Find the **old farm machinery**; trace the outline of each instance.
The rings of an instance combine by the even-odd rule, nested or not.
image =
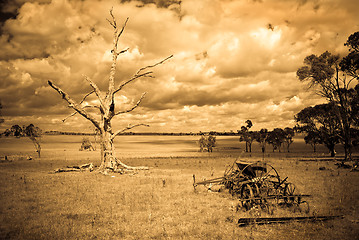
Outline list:
[[[221,185],[221,187],[228,190],[230,194],[239,200],[237,209],[249,210],[255,207],[258,207],[271,213],[273,205],[292,206],[301,211],[309,212],[309,204],[302,198],[310,195],[302,195],[295,192],[296,189],[294,184],[287,181],[287,178],[281,179],[277,171],[272,166],[265,162],[247,163],[236,160],[231,167],[225,170],[223,177],[206,180],[196,183],[195,176],[193,185],[195,189],[199,185],[209,186],[210,189],[214,185]]]

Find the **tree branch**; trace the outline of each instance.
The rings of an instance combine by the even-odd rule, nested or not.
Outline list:
[[[92,91],[85,95],[79,104],[82,104],[88,96],[92,94],[92,93],[96,93],[95,92],[93,89]]]
[[[145,96],[146,95],[146,91],[145,93],[143,93],[141,97],[138,101],[132,108],[125,111],[120,111],[114,114],[117,115],[131,112],[132,111],[138,107]]]
[[[121,90],[124,86],[137,79],[141,77],[148,77],[155,78],[149,74],[151,74],[154,72],[150,71],[144,73],[140,73],[143,71],[149,68],[152,68],[158,65],[162,64],[166,61],[173,57],[173,55],[172,55],[168,57],[155,64],[144,67],[139,69],[133,77],[120,85],[114,92],[114,94]]]
[[[69,118],[77,114],[79,112],[76,111],[74,112],[66,117],[67,118],[65,118],[61,121],[64,122]],[[95,108],[100,109],[100,107],[92,105],[87,105],[83,107],[82,108],[82,109],[87,108]]]
[[[153,65],[151,65],[141,68],[137,71],[135,75],[137,75],[142,71],[149,68],[152,68],[158,65],[162,64],[166,61],[173,57],[173,55],[170,55],[170,56],[157,63]]]
[[[111,140],[112,140],[118,135],[126,131],[139,126],[144,126],[149,127],[149,125],[145,124],[138,124],[130,126],[129,126],[121,130],[117,131],[111,136]]]
[[[96,84],[88,77],[85,75],[83,75],[85,78],[89,83],[91,87],[92,87],[100,102],[101,107],[104,109],[106,109],[106,108],[103,102],[102,94],[100,90]]]
[[[95,118],[88,113],[82,108],[65,92],[62,89],[55,85],[49,80],[48,79],[48,84],[60,94],[64,100],[65,100],[69,103],[69,107],[73,108],[73,109],[81,115],[83,116],[94,124],[94,126],[100,130],[101,132],[100,124]]]
[[[115,83],[114,76],[116,72],[116,63],[118,55],[122,53],[127,51],[128,50],[123,50],[120,52],[117,51],[117,48],[119,39],[123,32],[127,24],[129,18],[127,18],[122,27],[119,33],[118,34],[118,29],[115,17],[114,16],[112,10],[113,10],[111,7],[110,14],[112,18],[112,22],[109,21],[110,23],[114,28],[114,33],[113,48],[111,52],[112,54],[112,62],[110,72],[109,81],[109,85],[105,100],[106,105],[110,108],[106,109],[105,108],[106,115],[110,114],[111,115],[113,114],[114,106],[114,99]]]
[[[130,49],[128,48],[125,49],[121,51],[116,53],[117,56],[128,51]],[[112,49],[112,51],[113,51],[113,50]]]
[[[120,32],[116,37],[116,43],[115,47],[117,50],[117,45],[118,41],[124,30],[126,26],[129,19],[128,16],[124,23]],[[115,22],[114,16],[113,18],[114,22]],[[117,32],[117,26],[116,28],[116,34]],[[115,24],[116,26],[116,23]]]
[[[120,85],[114,92],[114,94],[121,90],[124,86],[137,79],[141,77],[146,77],[144,76],[153,77],[148,74],[154,73],[150,71],[151,72],[147,72],[139,75],[135,75],[130,79]]]
[[[74,112],[63,119],[62,122],[64,122],[71,117],[77,114],[79,112],[76,111]]]
[[[83,109],[86,108],[96,108],[100,110],[100,107],[95,105],[86,105],[82,107]]]
[[[113,21],[112,22],[108,19],[106,18],[107,21],[116,29],[117,26],[116,25],[115,16],[114,18],[113,12],[113,8],[112,6],[110,10],[110,14],[111,16]]]

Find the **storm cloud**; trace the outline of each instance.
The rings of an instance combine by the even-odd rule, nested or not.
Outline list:
[[[90,76],[105,92],[111,63],[112,28],[106,19],[112,6],[117,21],[122,24],[128,16],[129,21],[120,40],[120,48],[130,50],[119,57],[116,78],[117,84],[129,78],[140,68],[157,62],[173,54],[173,59],[154,69],[155,78],[139,79],[117,94],[118,109],[125,109],[135,103],[144,91],[148,93],[140,108],[116,120],[114,125],[145,123],[152,125],[150,129],[140,129],[146,131],[204,131],[213,130],[222,131],[237,130],[248,119],[252,119],[254,129],[293,126],[293,115],[306,107],[323,101],[296,78],[296,71],[302,64],[305,57],[310,54],[319,54],[326,50],[343,55],[347,50],[344,44],[348,36],[359,29],[359,7],[355,0],[305,0],[292,1],[282,0],[244,1],[216,0],[198,0],[168,1],[156,0],[128,1],[99,1],[95,0],[73,1],[69,0],[27,1],[6,1],[2,6],[0,48],[0,98],[3,106],[2,113],[6,121],[1,126],[2,130],[14,124],[35,124],[46,130],[89,130],[91,124],[77,115],[63,123],[60,121],[72,112],[57,93],[46,84],[50,79],[78,101],[91,90],[82,75]],[[87,101],[96,101],[93,97]]]

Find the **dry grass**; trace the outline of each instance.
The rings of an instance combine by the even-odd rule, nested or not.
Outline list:
[[[22,160],[0,164],[0,239],[7,239],[356,239],[359,233],[358,202],[359,193],[357,185],[359,178],[359,173],[343,169],[336,170],[333,162],[305,162],[283,157],[267,159],[279,172],[281,176],[289,176],[289,181],[293,182],[301,192],[313,195],[309,200],[312,214],[324,215],[331,214],[344,214],[345,218],[325,222],[303,223],[290,223],[278,225],[256,225],[238,228],[235,223],[238,218],[267,214],[255,211],[245,212],[235,212],[236,200],[231,198],[228,193],[210,193],[203,187],[198,187],[198,191],[194,191],[192,185],[192,174],[196,174],[197,178],[210,178],[213,170],[214,177],[222,175],[226,165],[231,164],[235,158],[230,156],[222,158],[220,154],[184,157],[144,157],[126,158],[126,163],[133,165],[148,165],[152,169],[134,174],[107,176],[90,172],[49,174],[55,168],[84,163],[90,160],[97,164],[94,152],[81,154],[76,151],[66,150],[66,160],[59,160],[59,155],[65,156],[56,149],[57,153],[48,151],[42,159],[30,161]],[[286,209],[277,208],[274,216],[297,216],[298,214]],[[319,171],[320,165],[332,170]],[[259,159],[247,156],[250,161]]]

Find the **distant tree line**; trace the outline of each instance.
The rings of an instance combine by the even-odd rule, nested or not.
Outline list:
[[[290,145],[294,142],[293,137],[295,136],[295,132],[293,128],[287,127],[283,129],[281,128],[276,128],[271,131],[264,128],[259,131],[251,131],[250,129],[253,125],[252,120],[246,120],[246,125],[241,127],[241,130],[237,130],[239,137],[240,135],[239,142],[245,142],[245,152],[252,152],[252,144],[254,141],[258,142],[260,146],[263,153],[266,151],[266,146],[267,144],[272,146],[272,151],[274,152],[276,150],[280,152],[284,149],[288,152],[290,151]]]
[[[49,131],[45,131],[44,134],[49,135],[95,135],[95,133],[88,133],[74,132],[70,132],[56,131],[53,130]]]
[[[180,133],[172,132],[126,132],[119,134],[122,135],[153,135],[174,136],[194,136],[198,135],[200,136],[204,134],[210,135],[223,136],[238,136],[238,133],[236,132],[231,131],[227,132],[223,132],[213,131],[203,132],[199,131],[201,132],[178,132]],[[74,132],[60,131],[53,130],[49,131],[45,131],[44,134],[49,135],[87,135],[91,136],[92,135],[96,135],[96,133],[90,133]]]

